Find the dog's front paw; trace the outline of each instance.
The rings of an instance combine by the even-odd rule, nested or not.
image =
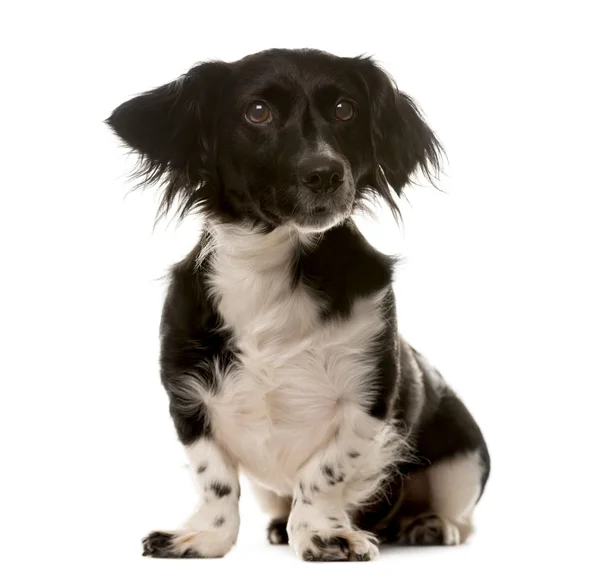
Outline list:
[[[209,558],[222,557],[232,548],[236,541],[239,527],[239,515],[236,509],[216,509],[209,507],[204,507],[195,513],[182,528],[172,532],[154,531],[147,535],[142,542],[144,556],[163,558]]]
[[[375,538],[369,534],[352,529],[345,529],[331,533],[325,533],[307,530],[293,540],[293,546],[298,555],[305,561],[370,561],[378,555],[378,550]]]
[[[158,558],[215,558],[222,557],[235,545],[235,537],[223,531],[195,531],[191,529],[184,529],[174,532],[155,531],[150,533],[142,540],[143,550],[143,555]]]
[[[186,548],[184,543],[179,542],[177,535],[175,533],[159,531],[150,532],[142,541],[143,549],[143,556],[149,556],[159,558],[201,558],[203,555],[191,548]]]

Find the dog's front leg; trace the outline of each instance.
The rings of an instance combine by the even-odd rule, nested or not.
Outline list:
[[[227,553],[235,543],[239,528],[239,483],[237,469],[223,454],[215,442],[209,437],[204,436],[185,447],[200,500],[195,510],[179,529],[172,531],[153,531],[143,541],[144,555],[156,557],[172,557],[176,558],[197,557],[221,557]]]
[[[312,561],[367,561],[378,555],[377,540],[371,535],[353,526],[351,517],[352,511],[376,492],[398,448],[393,427],[358,411],[357,415],[339,428],[330,444],[313,456],[300,470],[296,480],[293,503],[287,526],[290,545],[302,559]]]
[[[171,397],[171,413],[180,439],[184,445],[199,497],[198,504],[194,511],[178,530],[172,531],[153,531],[143,541],[144,555],[156,557],[186,558],[193,557],[221,557],[229,551],[236,542],[239,529],[239,503],[240,489],[237,465],[225,454],[214,440],[206,409],[200,399],[201,395],[195,395],[193,389],[166,381],[166,385]],[[195,390],[202,390],[202,385],[198,383]]]

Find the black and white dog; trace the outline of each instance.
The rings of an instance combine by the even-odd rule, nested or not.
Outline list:
[[[248,476],[272,521],[267,531],[270,543],[289,543],[304,560],[370,560],[377,554],[377,542],[423,545],[464,543],[472,529],[472,512],[485,487],[491,462],[479,427],[439,373],[398,335],[392,286],[393,260],[371,247],[350,219],[370,195],[379,195],[397,212],[394,193],[400,194],[415,169],[437,169],[441,147],[412,100],[369,58],[340,58],[315,50],[268,50],[232,63],[210,62],[197,65],[179,79],[119,105],[107,122],[125,143],[140,154],[142,177],[163,184],[162,211],[177,205],[181,215],[200,210],[208,223],[195,249],[172,269],[161,325],[161,374],[178,436],[187,452],[199,493],[199,505],[179,530],[151,533],[143,540],[144,554],[157,557],[220,557],[236,543],[239,525],[240,470]]]

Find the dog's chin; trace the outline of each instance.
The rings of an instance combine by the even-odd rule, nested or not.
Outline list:
[[[326,212],[307,215],[302,217],[296,216],[288,223],[299,232],[302,233],[321,233],[338,225],[348,218],[351,214],[347,211],[341,212]]]

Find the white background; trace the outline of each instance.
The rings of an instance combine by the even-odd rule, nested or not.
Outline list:
[[[577,575],[591,574],[598,531],[598,402],[600,196],[599,177],[598,21],[591,2],[443,2],[297,2],[100,2],[48,2],[3,4],[1,23],[2,195],[0,213],[1,462],[0,563],[4,574],[130,575],[231,574],[241,571],[294,575],[303,573],[452,574],[523,574],[569,567]],[[236,548],[223,560],[163,561],[141,558],[140,538],[150,529],[175,527],[191,510],[195,496],[168,413],[157,370],[157,329],[167,267],[190,249],[198,236],[198,221],[153,226],[157,191],[131,192],[125,173],[133,164],[102,122],[113,108],[132,95],[175,78],[200,59],[232,59],[270,47],[316,47],[342,55],[372,54],[395,76],[401,88],[416,98],[445,146],[449,160],[438,190],[425,186],[408,191],[402,206],[405,226],[398,230],[387,213],[360,225],[377,248],[406,256],[396,281],[401,332],[440,368],[481,423],[492,454],[492,476],[476,515],[477,535],[461,549],[387,550],[376,563],[311,567],[294,558],[290,550],[266,545],[266,521],[243,485],[241,534]]]

